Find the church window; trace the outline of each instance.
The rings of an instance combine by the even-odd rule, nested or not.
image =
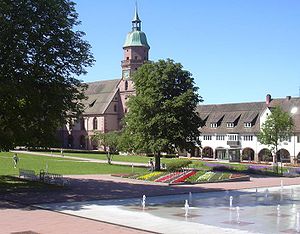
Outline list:
[[[125,84],[125,90],[128,90],[128,81],[126,79]]]
[[[129,60],[129,57],[127,57],[126,60]]]
[[[137,58],[139,57],[135,56],[135,60],[139,59]]]
[[[114,112],[117,112],[117,105],[115,103],[114,108]]]
[[[126,107],[124,112],[127,113],[127,109]]]
[[[94,117],[93,120],[93,130],[97,130],[98,128],[98,122],[96,117]]]

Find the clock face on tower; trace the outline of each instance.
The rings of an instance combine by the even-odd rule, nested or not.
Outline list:
[[[122,75],[123,79],[129,79],[130,77],[130,70],[129,69],[127,70],[123,70],[123,74]]]

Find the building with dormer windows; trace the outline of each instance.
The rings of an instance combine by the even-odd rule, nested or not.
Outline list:
[[[268,94],[265,102],[236,103],[232,104],[204,105],[198,106],[197,111],[205,124],[200,130],[201,134],[202,149],[201,156],[204,157],[219,160],[223,160],[238,161],[242,160],[253,161],[273,161],[272,156],[267,146],[259,143],[257,138],[262,124],[275,106],[280,106],[285,112],[295,112],[291,114],[295,124],[294,133],[291,138],[281,140],[277,154],[277,161],[293,162],[300,157],[300,98],[295,98],[288,95],[286,98],[274,99]]]

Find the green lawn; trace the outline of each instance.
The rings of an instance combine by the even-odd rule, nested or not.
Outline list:
[[[16,168],[13,167],[13,162],[12,157],[13,153],[5,152],[0,152],[0,175],[18,175],[18,168],[28,169],[33,170],[38,174],[41,169],[45,170],[48,164],[48,171],[52,173],[57,173],[65,175],[76,174],[101,174],[124,173],[132,173],[132,167],[103,164],[87,162],[82,162],[70,159],[62,158],[58,158],[42,156],[22,154],[18,154],[19,159],[18,167]],[[139,173],[147,172],[147,168],[139,168],[135,167],[133,172]]]
[[[131,162],[142,163],[148,163],[151,157],[143,156],[129,155],[131,156],[121,155],[113,155],[113,161]],[[79,157],[83,158],[98,159],[103,160],[107,160],[107,156],[105,154],[91,153],[79,153],[73,152],[75,153],[64,153],[65,156]],[[163,158],[162,156],[161,161],[163,163],[165,163],[173,159],[169,158]],[[53,152],[53,154],[61,155],[60,154],[59,152]],[[50,154],[50,152],[43,152],[41,153],[46,153]]]

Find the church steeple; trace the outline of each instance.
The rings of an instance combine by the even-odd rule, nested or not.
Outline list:
[[[139,19],[138,12],[137,3],[136,3],[134,15],[132,22],[132,31],[138,30],[136,31],[141,31],[141,20]]]
[[[128,33],[125,42],[123,46],[124,54],[124,58],[122,62],[121,61],[122,71],[122,79],[125,80],[130,80],[132,75],[138,68],[139,67],[144,64],[144,62],[148,60],[148,54],[150,47],[147,41],[147,38],[145,33],[141,31],[141,21],[139,17],[138,12],[137,4],[136,3],[134,14],[134,16],[132,20],[132,31]]]

